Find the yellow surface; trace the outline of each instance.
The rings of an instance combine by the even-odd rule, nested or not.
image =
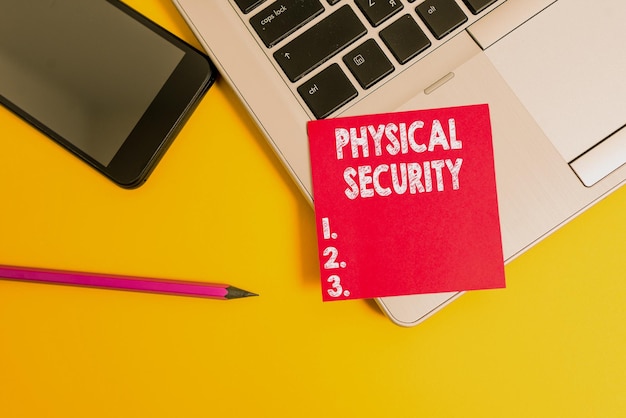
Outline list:
[[[405,330],[389,322],[370,301],[322,303],[319,285],[313,212],[296,190],[228,87],[221,81],[212,88],[145,186],[131,192],[117,187],[5,110],[0,108],[0,187],[2,199],[0,223],[0,263],[122,274],[226,282],[260,293],[261,297],[225,302],[219,301],[0,281],[0,418],[141,417],[327,417],[342,416],[423,417],[626,417],[626,219],[626,187],[619,191],[506,267],[508,289],[470,293],[418,327]],[[196,42],[168,0],[136,1],[129,3],[190,42]]]

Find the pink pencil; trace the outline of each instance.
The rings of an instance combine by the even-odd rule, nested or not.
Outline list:
[[[111,275],[62,271],[22,267],[4,266],[0,265],[0,278],[42,283],[72,285],[108,289],[154,293],[220,299],[232,299],[258,295],[226,284],[212,284],[200,282],[180,281]]]

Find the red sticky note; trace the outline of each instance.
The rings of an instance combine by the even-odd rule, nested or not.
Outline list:
[[[311,121],[308,126],[323,298],[325,301],[505,287],[503,258],[497,200],[489,110],[486,104],[458,107],[372,115]]]

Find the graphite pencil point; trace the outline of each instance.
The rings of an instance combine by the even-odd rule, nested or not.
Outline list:
[[[258,296],[258,294],[241,289],[238,288],[233,286],[229,286],[225,289],[227,289],[227,293],[225,297],[227,299],[243,298],[244,297]]]

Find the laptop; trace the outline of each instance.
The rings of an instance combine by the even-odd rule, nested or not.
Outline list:
[[[622,44],[626,37],[622,24],[626,19],[626,2],[613,0],[591,3],[578,0],[360,0],[172,0],[205,49],[244,104],[308,201],[313,199],[306,127],[307,121],[322,118],[487,103],[491,112],[501,229],[506,263],[513,259],[625,182],[626,174],[626,51]],[[462,292],[390,297],[377,299],[379,306],[392,321],[401,326],[414,326],[456,299]]]

